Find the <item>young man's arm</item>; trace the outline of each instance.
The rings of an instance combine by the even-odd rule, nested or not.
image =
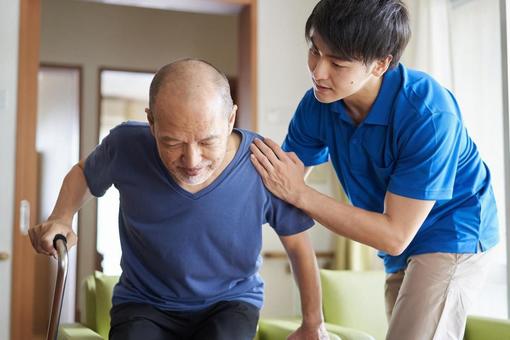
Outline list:
[[[321,193],[306,185],[303,178],[304,166],[297,156],[293,153],[286,153],[273,141],[266,139],[266,144],[257,140],[251,148],[253,154],[252,161],[260,174],[267,188],[277,197],[294,205],[302,210],[314,219],[334,232],[341,235],[383,251],[391,255],[398,255],[404,251],[412,240],[434,205],[435,201],[418,200],[408,198],[387,192],[385,198],[385,208],[383,213],[377,213],[354,207],[335,200]]]
[[[300,292],[303,319],[300,328],[287,338],[291,340],[305,339],[309,340],[324,339],[328,338],[323,322],[320,281],[316,259],[311,242],[306,232],[302,232],[291,236],[280,236],[280,240],[284,246],[290,260],[294,276]]]
[[[56,204],[51,214],[46,221],[29,229],[29,235],[34,249],[39,253],[49,255],[56,255],[56,251],[53,247],[53,240],[56,234],[61,234],[65,236],[67,240],[67,245],[69,249],[77,243],[77,237],[72,228],[72,222],[74,214],[81,208],[83,204],[93,197],[88,188],[83,171],[84,162],[81,161],[73,166],[64,179]]]

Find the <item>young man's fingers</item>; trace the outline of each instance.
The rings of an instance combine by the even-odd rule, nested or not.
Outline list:
[[[293,161],[294,164],[298,164],[302,163],[302,162],[297,155],[293,152],[288,152],[287,154],[289,158]]]
[[[254,166],[261,176],[262,178],[266,178],[268,174],[266,170],[259,161],[256,156],[252,154],[250,157],[251,160]]]
[[[264,143],[267,144],[278,158],[278,159],[283,160],[287,159],[287,153],[281,149],[280,145],[275,142],[269,138],[264,138]]]
[[[254,143],[256,146],[274,166],[279,160],[279,159],[271,148],[267,145],[261,140],[255,138]],[[258,156],[259,161],[261,160]]]
[[[256,158],[259,164],[265,168],[265,170],[269,171],[269,172],[273,171],[273,165],[266,155],[258,146],[259,145],[252,144],[250,147],[251,152],[252,150],[252,155]],[[273,153],[273,156],[276,160],[276,157]]]

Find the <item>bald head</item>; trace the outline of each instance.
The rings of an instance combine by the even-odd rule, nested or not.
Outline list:
[[[177,96],[181,100],[192,100],[198,96],[214,93],[220,97],[224,104],[225,114],[229,115],[233,108],[233,103],[230,92],[230,87],[227,79],[225,75],[215,67],[206,61],[198,59],[183,59],[163,66],[156,74],[151,82],[149,96],[149,109],[154,113],[158,96],[162,88],[165,88],[165,95]]]

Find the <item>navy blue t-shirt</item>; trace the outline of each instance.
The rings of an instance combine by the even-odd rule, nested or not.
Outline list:
[[[476,146],[465,129],[459,108],[453,95],[425,73],[407,69],[401,64],[385,73],[380,91],[369,113],[361,124],[356,125],[347,113],[343,100],[327,104],[319,102],[310,89],[301,101],[291,121],[283,147],[287,151],[294,151],[307,167],[331,160],[347,196],[355,206],[379,213],[384,212],[384,200],[386,191],[409,198],[436,201],[430,213],[407,249],[399,256],[392,256],[380,251],[387,272],[395,272],[406,267],[407,258],[412,255],[435,252],[462,253],[474,253],[491,248],[498,242],[498,225],[495,200],[491,185],[489,170],[481,159]]]
[[[263,283],[257,272],[261,264],[262,225],[268,223],[282,236],[300,233],[313,225],[313,221],[302,212],[273,196],[264,186],[249,158],[249,146],[256,134],[243,130],[235,130],[242,138],[239,148],[231,162],[214,182],[197,193],[190,193],[181,188],[171,177],[158,155],[156,144],[147,124],[128,122],[120,125],[112,130],[85,161],[85,176],[91,193],[95,196],[102,196],[113,183],[120,193],[119,230],[122,253],[121,265],[123,272],[113,294],[113,304],[130,303],[147,303],[164,310],[199,310],[222,300],[241,300],[261,308],[263,301]]]

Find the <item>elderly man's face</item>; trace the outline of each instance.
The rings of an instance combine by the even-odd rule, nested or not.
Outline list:
[[[228,138],[232,130],[235,117],[235,106],[232,112],[225,112],[226,108],[221,97],[213,91],[197,91],[197,95],[193,99],[180,97],[175,91],[162,88],[156,99],[155,107],[152,112],[154,120],[151,124],[151,130],[156,140],[160,158],[176,182],[183,187],[202,184],[212,177],[215,178],[220,172],[222,163],[226,155]]]

